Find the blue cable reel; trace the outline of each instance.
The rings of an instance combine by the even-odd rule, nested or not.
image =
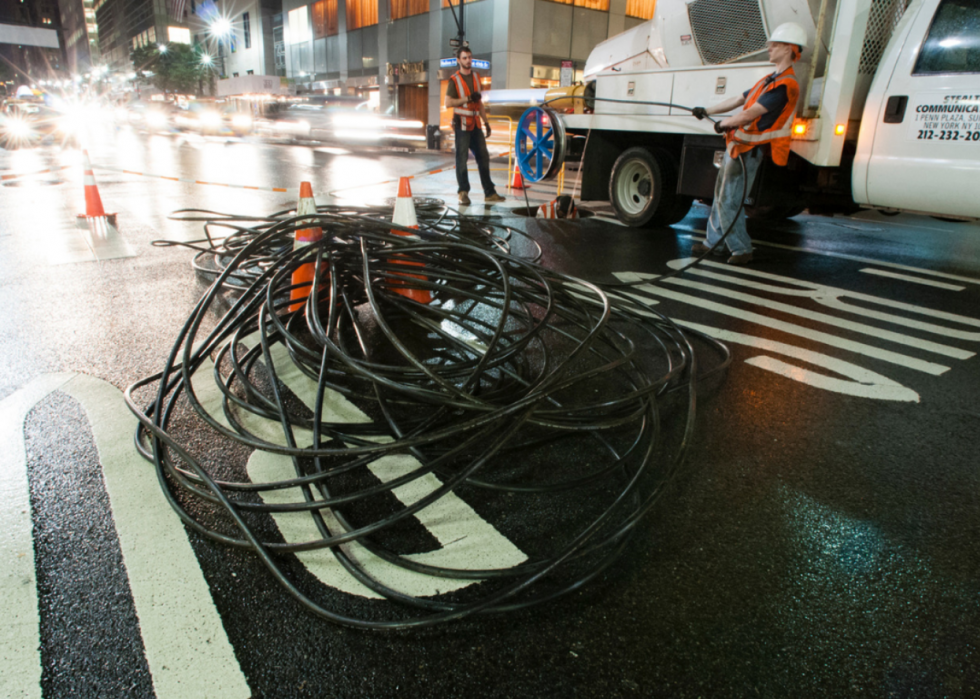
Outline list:
[[[534,183],[557,176],[564,162],[566,151],[566,134],[565,127],[560,115],[550,108],[534,106],[527,109],[521,117],[517,125],[515,145],[518,166],[525,181]]]

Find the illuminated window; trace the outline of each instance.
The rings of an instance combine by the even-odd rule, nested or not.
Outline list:
[[[310,40],[311,36],[309,18],[307,7],[306,6],[293,10],[288,13],[289,38],[290,44],[296,44],[305,42]]]
[[[609,0],[551,0],[552,2],[556,2],[562,4],[571,5],[588,9],[603,11],[609,11]]]
[[[428,12],[429,8],[429,0],[391,0],[391,19],[395,20],[404,18]]]
[[[653,18],[656,5],[656,0],[627,0],[626,16],[648,20]]]
[[[448,0],[443,0],[442,5],[443,8],[448,8],[450,5]],[[453,6],[456,7],[460,4],[460,0],[453,0]],[[464,0],[468,4],[478,0]]]
[[[321,0],[312,5],[312,13],[314,38],[322,38],[326,36],[333,36],[339,34],[338,0]]]
[[[350,31],[378,24],[378,0],[346,0],[347,20],[347,30]]]
[[[172,26],[168,26],[168,40],[172,43],[176,43],[191,44],[191,39],[190,30],[187,28]]]

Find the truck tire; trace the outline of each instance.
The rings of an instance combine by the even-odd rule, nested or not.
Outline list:
[[[677,216],[676,188],[677,168],[669,154],[660,150],[652,152],[644,147],[632,147],[623,152],[614,163],[610,177],[609,192],[610,200],[619,220],[632,227],[660,226],[667,225],[671,218]]]

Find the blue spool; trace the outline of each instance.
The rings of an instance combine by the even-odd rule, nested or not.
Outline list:
[[[517,125],[517,133],[515,143],[515,152],[517,156],[517,164],[526,182],[536,183],[554,175],[556,171],[556,149],[562,152],[564,143],[558,143],[558,138],[564,138],[564,130],[561,123],[555,121],[561,119],[553,111],[540,107],[531,107],[524,112]]]

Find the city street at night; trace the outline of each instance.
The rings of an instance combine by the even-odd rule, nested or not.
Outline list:
[[[751,697],[977,697],[980,693],[980,477],[976,437],[980,423],[980,225],[947,217],[872,212],[749,222],[755,260],[740,267],[712,255],[676,276],[705,234],[709,208],[700,202],[677,224],[632,229],[616,221],[607,202],[584,202],[597,216],[573,220],[531,219],[513,210],[555,198],[553,180],[510,190],[506,147],[493,147],[492,177],[506,201],[487,206],[477,185],[469,207],[458,204],[452,152],[145,131],[105,119],[84,140],[102,203],[116,223],[86,218],[83,151],[54,144],[0,152],[0,494],[0,577],[6,622],[0,637],[0,694],[4,697]],[[643,301],[639,320],[661,314],[677,325],[645,336],[614,315],[610,327],[624,330],[595,354],[632,342],[636,370],[681,371],[659,390],[636,399],[649,418],[608,410],[607,387],[583,380],[547,394],[544,416],[489,464],[542,483],[580,477],[595,463],[610,463],[612,486],[633,478],[617,424],[657,431],[656,462],[649,511],[597,551],[572,557],[552,574],[529,568],[527,594],[544,596],[601,559],[579,583],[543,603],[483,610],[420,628],[359,628],[319,616],[276,575],[339,617],[374,621],[422,619],[505,589],[496,578],[427,575],[367,557],[367,543],[422,566],[502,571],[551,558],[599,517],[608,479],[567,490],[497,489],[465,482],[372,539],[312,550],[267,550],[272,567],[250,546],[219,541],[196,527],[242,538],[224,503],[187,494],[201,482],[159,474],[134,446],[137,419],[123,398],[125,389],[162,371],[188,318],[199,318],[201,344],[240,293],[227,288],[198,315],[215,277],[192,266],[206,239],[203,220],[230,213],[240,226],[297,211],[301,182],[310,182],[317,205],[355,212],[324,227],[324,235],[355,255],[353,220],[379,217],[384,230],[402,177],[410,177],[426,242],[451,259],[442,219],[498,236],[486,249],[582,282],[548,282],[567,290],[567,308],[598,319],[602,306],[583,301],[590,294]],[[317,387],[320,351],[298,371],[280,343],[271,382],[264,351],[249,372],[257,390],[312,422],[318,399],[331,395],[333,420],[353,428],[323,436],[324,445],[368,449],[395,438],[399,409],[334,379]],[[283,446],[278,454],[222,437],[179,400],[170,432],[218,479],[275,480],[282,461],[311,469],[314,459],[291,459],[272,401],[248,429]],[[362,467],[331,481],[342,492],[384,485],[411,462],[428,464],[424,478],[356,502],[321,508],[323,526],[336,534],[343,515],[357,525],[394,517],[460,473],[434,446],[422,444],[388,454],[390,474]],[[554,371],[574,330],[571,315],[550,314],[549,333],[523,347],[523,357],[486,368],[485,400],[551,356]],[[297,543],[321,536],[308,513],[241,510],[263,541]],[[348,314],[362,322],[338,347],[361,346],[373,370],[391,357],[370,354],[389,330],[375,309],[400,305],[355,295]],[[495,321],[474,311],[482,340],[448,321],[404,334],[415,340],[467,335],[469,371],[496,342],[512,342],[514,325],[490,341]],[[574,418],[561,405],[592,405],[611,425],[553,445],[533,431]],[[456,314],[465,288],[475,310],[486,287],[450,277],[427,308]],[[230,373],[217,350],[195,375],[197,397],[205,407],[223,404],[209,362]],[[300,483],[289,488],[234,495],[248,504],[302,500]],[[361,566],[423,607],[385,598],[354,575]],[[471,425],[438,444],[451,452],[481,432]],[[459,426],[456,404],[446,399],[431,414]],[[287,245],[243,272],[258,275],[291,250]],[[462,251],[454,275],[476,267],[475,242]],[[297,328],[307,322],[287,301],[274,307]],[[214,422],[227,427],[241,411],[216,407]],[[571,167],[562,186],[578,198],[579,169]],[[472,388],[467,374],[445,382],[446,392]],[[153,382],[133,393],[142,406],[153,402]],[[523,277],[512,285],[515,300],[534,286]],[[247,328],[237,343],[259,346]],[[529,300],[528,319],[546,315]]]

